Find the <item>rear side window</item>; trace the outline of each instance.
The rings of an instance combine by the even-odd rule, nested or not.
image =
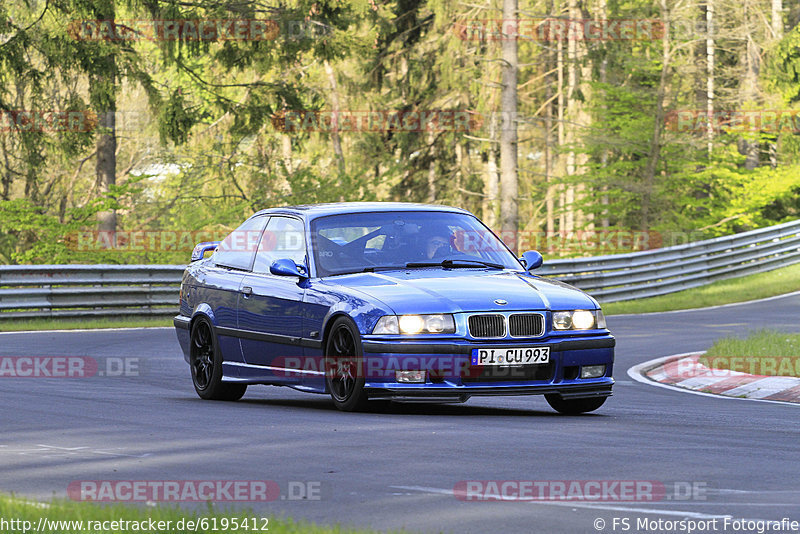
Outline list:
[[[250,270],[252,265],[254,256],[263,230],[269,217],[264,216],[250,218],[225,238],[218,247],[212,258],[216,266],[228,267],[241,270]]]
[[[257,273],[269,273],[269,268],[275,260],[287,258],[292,260],[298,265],[305,266],[306,251],[304,226],[302,221],[287,217],[272,216],[258,248],[253,271]]]

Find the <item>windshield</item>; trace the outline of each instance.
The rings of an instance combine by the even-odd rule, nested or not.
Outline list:
[[[474,216],[459,213],[416,211],[402,212],[370,212],[328,216],[315,219],[311,226],[313,254],[318,276],[323,277],[338,274],[442,265],[449,268],[499,268],[520,269],[521,265],[511,252]]]

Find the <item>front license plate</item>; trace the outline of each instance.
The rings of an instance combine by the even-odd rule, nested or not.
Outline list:
[[[535,347],[500,348],[492,349],[472,349],[471,360],[471,365],[497,366],[516,365],[544,364],[549,362],[550,348],[546,346],[539,346]]]

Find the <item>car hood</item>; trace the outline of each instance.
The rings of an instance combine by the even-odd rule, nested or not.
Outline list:
[[[335,278],[336,284],[374,297],[393,309],[396,314],[417,313],[448,313],[488,311],[595,309],[597,305],[596,301],[578,289],[558,281],[544,279],[522,272],[455,269],[451,270],[439,269],[414,270],[351,274]],[[507,301],[506,305],[496,304],[496,300]]]

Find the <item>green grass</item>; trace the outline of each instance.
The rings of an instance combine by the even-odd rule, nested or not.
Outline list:
[[[604,314],[609,315],[658,312],[712,306],[770,297],[800,290],[800,263],[768,272],[715,282],[709,285],[657,297],[602,304]]]
[[[789,376],[800,377],[800,334],[789,334],[767,329],[754,332],[744,339],[731,337],[718,339],[699,361],[710,368],[721,369],[727,369],[756,375],[777,376]]]
[[[92,329],[138,327],[155,327],[172,326],[172,318],[150,317],[128,318],[122,317],[120,318],[63,319],[50,318],[46,319],[22,319],[0,320],[0,331],[54,330],[73,329]]]
[[[257,534],[263,532],[274,534],[305,533],[318,534],[372,533],[377,531],[359,530],[338,526],[319,526],[308,522],[282,518],[268,517],[268,522],[262,520],[262,514],[247,511],[225,512],[217,511],[210,506],[205,510],[185,510],[178,507],[164,506],[141,508],[121,504],[103,505],[86,502],[77,502],[55,499],[45,504],[34,503],[7,496],[0,496],[0,520],[15,520],[31,522],[0,525],[2,532],[23,532],[24,527],[28,527],[27,533],[35,532],[41,517],[51,521],[83,521],[83,529],[76,525],[43,525],[43,531],[49,534],[85,534],[91,532],[106,534],[117,534],[135,532],[150,532],[162,534],[195,533],[210,534],[223,532],[227,534]],[[149,519],[166,522],[152,530],[146,522],[143,529],[137,529],[129,523],[91,525],[89,521],[145,521]],[[234,518],[239,520],[248,519],[248,528],[221,528],[223,519],[229,519],[228,527],[232,527]],[[206,525],[199,523],[200,528],[195,530],[194,525],[187,525],[187,521],[196,521],[206,519]],[[213,529],[213,519],[217,521],[216,530]],[[253,528],[254,517],[257,529]],[[181,520],[183,528],[178,527]]]

